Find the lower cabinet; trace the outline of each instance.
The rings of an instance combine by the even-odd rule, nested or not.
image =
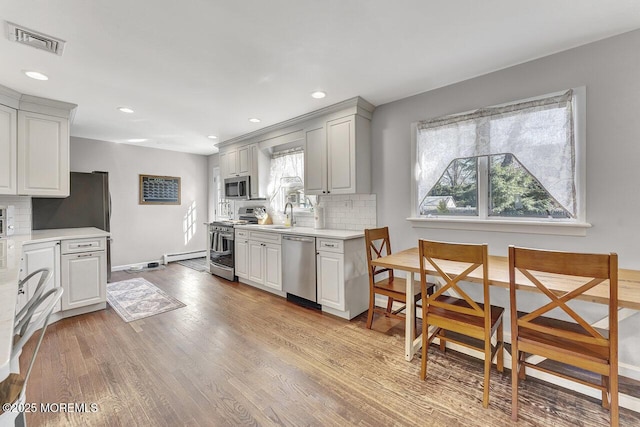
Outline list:
[[[243,230],[236,230],[235,239],[235,262],[236,274],[239,278],[247,280],[249,284],[257,285],[278,291],[282,291],[281,242],[281,236],[277,233],[262,232]]]
[[[43,293],[55,287],[60,286],[60,241],[53,241],[49,242],[28,244],[23,247],[22,271],[20,276],[21,280],[36,270],[43,268],[47,268],[52,272],[52,276],[46,284]],[[40,278],[40,274],[28,281],[19,292],[17,307],[18,312],[32,298]],[[60,303],[58,303],[53,312],[58,312],[61,308]]]
[[[323,311],[347,319],[351,319],[367,310],[369,297],[367,264],[365,259],[364,238],[359,238],[343,240],[317,237],[316,241],[317,259],[317,276],[318,298]]]
[[[73,309],[106,301],[106,251],[97,251],[95,252],[79,253],[62,255],[62,280],[65,285],[65,291],[62,296],[62,309],[65,310]]]
[[[344,274],[344,254],[321,251],[317,251],[317,282],[319,298],[319,303],[324,307],[330,307],[341,311],[345,311]]]

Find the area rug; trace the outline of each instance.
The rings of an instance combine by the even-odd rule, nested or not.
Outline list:
[[[142,278],[134,278],[126,280],[107,284],[107,301],[125,322],[130,322],[183,307],[186,305],[167,294],[153,284]]]
[[[202,257],[200,258],[196,258],[178,261],[176,262],[179,264],[192,269],[202,272],[207,270],[207,268],[206,257]]]

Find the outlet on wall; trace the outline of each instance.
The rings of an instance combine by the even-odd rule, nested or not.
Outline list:
[[[343,207],[351,209],[352,207],[353,209],[353,201],[351,200],[347,200],[343,201]]]

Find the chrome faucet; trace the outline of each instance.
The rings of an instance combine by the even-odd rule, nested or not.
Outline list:
[[[287,202],[285,206],[284,211],[285,218],[286,218],[287,212],[287,207],[290,207],[290,216],[291,214],[290,221],[290,226],[292,227],[294,226],[294,222],[293,207],[292,203],[288,202]],[[285,220],[286,222],[286,219]]]

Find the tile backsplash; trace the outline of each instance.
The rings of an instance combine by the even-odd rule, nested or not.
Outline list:
[[[31,196],[22,196],[0,195],[0,206],[7,206],[11,205],[15,207],[14,218],[15,234],[27,234],[31,233],[32,223],[32,213]]]
[[[375,227],[377,223],[376,194],[355,194],[353,195],[342,195],[318,196],[319,200],[319,205],[324,207],[325,225],[325,229],[361,230],[368,228]],[[297,213],[295,217],[297,226],[308,227],[314,227],[314,219],[313,214]]]

